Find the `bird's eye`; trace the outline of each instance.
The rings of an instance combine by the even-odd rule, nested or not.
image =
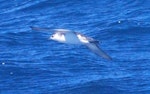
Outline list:
[[[55,37],[53,35],[50,37]]]

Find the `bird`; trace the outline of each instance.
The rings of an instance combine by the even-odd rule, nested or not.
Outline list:
[[[30,26],[31,29],[37,31],[50,31],[54,33],[48,38],[51,40],[56,41],[61,43],[72,44],[83,45],[87,47],[87,48],[91,50],[91,52],[92,52],[101,57],[107,60],[112,60],[112,58],[102,50],[99,46],[99,41],[91,37],[88,37],[83,34],[82,34],[78,32],[67,29],[56,29],[46,28],[38,27]]]

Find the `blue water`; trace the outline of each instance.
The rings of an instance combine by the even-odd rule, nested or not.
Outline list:
[[[150,94],[150,0],[33,0],[0,0],[0,71],[0,94]],[[74,30],[101,41],[100,47],[113,58],[113,61],[108,61],[91,53],[86,47],[73,45],[62,44],[48,39],[51,33],[36,32],[31,30],[29,26],[34,26],[54,28],[61,28]]]

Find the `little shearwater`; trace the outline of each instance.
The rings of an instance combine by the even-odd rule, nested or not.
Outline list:
[[[80,33],[73,31],[65,29],[53,29],[47,28],[35,27],[31,27],[32,30],[43,31],[50,31],[54,33],[50,36],[51,41],[52,40],[57,41],[62,43],[73,44],[81,44],[87,46],[87,48],[88,48],[94,53],[97,55],[102,57],[108,60],[112,60],[112,58],[103,51],[98,45],[99,45],[99,41],[96,40],[90,37],[88,37]]]

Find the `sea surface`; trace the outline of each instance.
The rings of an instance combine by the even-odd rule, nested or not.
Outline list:
[[[150,94],[150,0],[0,0],[0,94]],[[50,40],[49,39],[51,32],[39,32],[31,30],[30,26],[44,27],[49,28],[60,28],[73,30],[91,37],[100,41],[100,47],[114,59],[111,61],[106,60],[90,52],[85,46],[64,44]]]

